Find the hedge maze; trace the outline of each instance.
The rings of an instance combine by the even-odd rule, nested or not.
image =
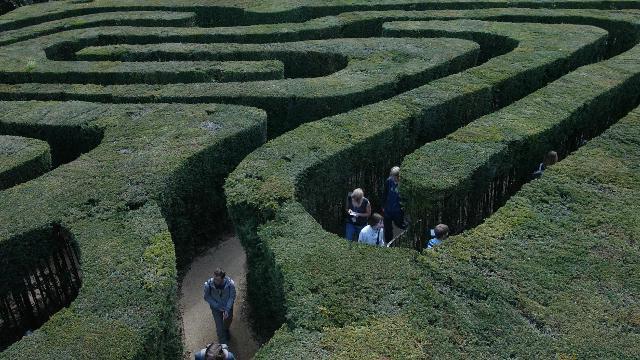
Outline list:
[[[0,262],[0,359],[52,358],[178,359],[182,351],[176,296],[178,273],[231,219],[248,255],[248,294],[256,329],[266,342],[256,358],[401,358],[636,358],[640,352],[640,247],[640,44],[640,1],[611,1],[362,1],[151,1],[70,0],[22,7],[0,17]],[[401,193],[414,226],[412,236],[423,241],[425,230],[439,222],[449,223],[456,234],[434,251],[418,252],[414,243],[383,249],[351,244],[341,239],[344,193],[359,186],[378,208],[385,174],[397,163],[402,167]],[[549,149],[557,150],[561,161],[532,182],[530,174]]]

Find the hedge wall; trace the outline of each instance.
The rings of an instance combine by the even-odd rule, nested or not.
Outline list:
[[[632,358],[638,353],[637,314],[640,283],[628,275],[638,272],[638,211],[635,201],[640,190],[640,150],[637,139],[640,131],[640,109],[636,109],[603,134],[547,171],[543,178],[528,185],[485,223],[472,231],[449,239],[436,250],[419,255],[404,249],[379,249],[357,245],[350,248],[346,242],[322,231],[299,205],[286,203],[275,210],[275,219],[260,227],[261,246],[274,253],[276,271],[285,279],[282,284],[288,309],[286,323],[257,355],[256,359],[285,358],[298,355],[313,359],[336,358],[368,359],[381,357],[398,358],[551,358]],[[347,321],[341,316],[345,311],[355,315]],[[396,286],[410,295],[404,299]],[[373,253],[364,260],[361,252]],[[361,268],[362,261],[375,261]]]
[[[361,270],[357,265],[363,260],[342,247],[346,245],[334,236],[322,231],[309,214],[330,230],[339,231],[341,204],[335,200],[349,188],[364,184],[377,173],[383,175],[396,160],[390,156],[400,156],[430,137],[436,138],[447,133],[445,126],[458,127],[444,120],[471,119],[482,113],[458,115],[456,104],[465,103],[464,111],[477,103],[485,104],[486,112],[510,103],[553,78],[535,81],[526,78],[512,80],[515,75],[498,71],[520,56],[517,49],[467,71],[439,80],[391,99],[302,126],[271,141],[245,159],[231,175],[226,185],[230,212],[249,255],[251,283],[260,285],[249,289],[250,300],[261,309],[258,319],[267,333],[284,319],[284,325],[272,340],[276,345],[267,347],[259,356],[289,357],[299,351],[316,358],[336,354],[345,349],[318,341],[335,328],[339,339],[350,339],[349,350],[363,338],[372,341],[364,332],[371,331],[374,321],[408,323],[400,332],[420,335],[418,353],[411,351],[408,356],[423,357],[428,346],[442,340],[444,345],[437,352],[441,355],[459,352],[462,340],[446,338],[456,329],[442,329],[436,338],[431,338],[410,320],[414,311],[425,317],[433,314],[429,309],[421,310],[420,306],[401,306],[402,312],[411,309],[412,313],[399,316],[397,308],[376,308],[378,292],[393,293],[392,286],[401,274],[412,273],[400,265],[412,259],[411,251],[394,260],[383,261],[391,274],[380,275],[385,279],[362,289],[366,272],[377,273],[380,267],[371,266]],[[463,94],[457,99],[436,101],[438,94],[451,95],[456,80],[471,74],[484,81],[464,81],[465,86],[485,84],[484,97]],[[485,29],[509,31],[509,24],[493,24],[483,27],[483,23],[471,21],[451,22],[446,36],[463,26],[461,36],[472,36]],[[545,349],[545,342],[518,322],[509,340],[516,344],[515,334],[523,333],[530,338],[515,353],[526,354],[529,344],[537,344],[537,349]],[[321,265],[292,264],[290,258],[306,251],[308,239],[323,238],[320,248],[304,258],[307,263],[315,256]],[[422,294],[432,286],[425,282],[416,280],[412,289],[421,293],[419,300],[438,301],[435,306],[450,300],[441,296],[431,287],[432,294]],[[387,341],[390,347],[375,353],[376,356],[393,356],[402,350],[400,338]],[[427,27],[422,34],[439,31],[448,24],[430,22],[405,24],[405,28]],[[336,258],[347,258],[354,271],[348,266],[331,269]],[[344,308],[352,309],[358,314],[346,320],[338,316]],[[390,32],[400,31],[403,24],[390,24],[384,27]],[[596,61],[604,51],[595,49],[580,54],[591,54]],[[366,307],[351,306],[354,298],[365,299]],[[559,76],[573,69],[559,70],[557,66],[549,66],[545,71],[556,70]],[[474,352],[487,356],[492,350],[479,346]],[[567,34],[572,33],[564,28],[557,36],[568,41]],[[334,286],[344,297],[330,297]],[[619,57],[631,60],[635,49]],[[336,211],[327,211],[329,201],[334,201]],[[315,284],[315,278],[323,278],[324,287]],[[514,320],[505,314],[499,321],[509,322]],[[344,353],[349,357],[358,357],[358,351]],[[368,296],[356,295],[372,289],[374,293]],[[576,40],[584,34],[583,29],[576,31]],[[376,190],[375,184],[365,188],[365,192]],[[318,304],[314,297],[327,301]],[[503,73],[506,79],[494,78]],[[515,29],[527,28],[520,23]],[[520,48],[529,50],[521,41]],[[577,63],[568,60],[569,67]],[[512,354],[504,350],[503,357]],[[579,60],[580,65],[589,60]],[[395,268],[405,269],[395,273]]]
[[[394,40],[379,38],[353,40],[349,39],[257,45],[179,45],[143,46],[142,51],[157,54],[157,48],[164,52],[158,56],[124,52],[123,57],[133,56],[134,62],[89,61],[63,61],[85,46],[97,45],[120,41],[139,43],[171,41],[178,42],[206,41],[208,35],[215,34],[216,30],[169,28],[159,34],[156,28],[93,28],[56,34],[14,44],[6,47],[5,61],[0,69],[0,78],[9,83],[26,78],[35,83],[2,84],[0,92],[7,98],[56,98],[106,102],[226,102],[259,107],[266,110],[269,116],[269,133],[276,135],[293,128],[299,124],[393,96],[410,88],[475,65],[477,45],[461,40],[427,39],[412,39]],[[227,59],[231,57],[245,57],[256,62],[222,62],[230,70],[220,75],[220,82],[202,82],[198,72],[188,68],[189,62],[172,61],[150,62],[135,62],[137,56],[150,56],[165,61],[164,53],[183,61],[185,56],[196,60]],[[280,62],[285,63],[284,75],[299,75],[308,71],[295,68],[301,64],[291,65],[301,57],[308,58],[308,62],[322,74],[337,70],[327,76],[266,81],[253,81],[270,74],[277,68],[280,78],[284,74]],[[318,65],[327,58],[327,54],[346,62],[346,66]],[[174,80],[192,72],[194,76],[178,83]],[[182,69],[181,64],[187,64],[187,69],[172,73],[172,67]],[[32,61],[32,65],[23,61],[8,61],[15,57]],[[65,82],[77,83],[73,87],[49,82]],[[154,65],[136,76],[136,71],[147,68],[149,63]],[[197,84],[184,84],[194,80]]]
[[[483,117],[449,135],[444,139],[427,144],[405,158],[402,165],[403,171],[402,193],[407,197],[406,209],[413,219],[425,219],[418,233],[440,222],[450,224],[457,233],[476,225],[497,208],[525,182],[529,180],[533,171],[542,160],[547,151],[554,149],[562,156],[575,149],[581,142],[599,133],[640,103],[640,69],[634,61],[640,54],[640,46],[630,50],[607,61],[583,67],[563,77],[506,108]]]
[[[540,80],[558,70],[557,59],[563,56],[555,52],[540,51],[549,58],[541,57],[539,64],[520,55],[537,47],[544,48],[550,41],[545,35],[565,43],[567,65],[584,62],[583,55],[597,57],[602,48],[603,33],[596,28],[565,26],[540,26],[533,24],[491,24],[469,21],[455,21],[451,23],[433,23],[438,30],[463,26],[479,29],[476,34],[487,32],[508,33],[520,43],[515,50],[464,72],[438,80],[390,99],[316,122],[306,124],[268,143],[245,159],[225,183],[229,210],[248,253],[250,276],[249,298],[256,308],[262,309],[257,320],[263,331],[267,334],[284,319],[290,305],[281,305],[284,299],[271,301],[272,289],[283,289],[282,278],[287,279],[287,274],[280,274],[271,249],[264,244],[264,239],[256,233],[257,226],[273,218],[281,210],[281,204],[296,200],[325,227],[340,232],[341,226],[342,198],[334,194],[344,194],[356,184],[363,186],[366,193],[371,193],[376,185],[373,174],[383,174],[405,153],[427,139],[439,136],[476,116],[482,111],[492,111],[495,101],[491,93],[497,93],[518,81],[518,77],[505,71],[497,72],[510,62],[516,75],[519,71],[536,74]],[[297,319],[289,312],[286,323],[296,324]],[[538,83],[535,77],[527,83],[532,88]],[[591,45],[585,35],[592,31]],[[468,109],[469,104],[474,104],[473,110]]]
[[[49,170],[51,166],[51,157],[49,145],[45,142],[34,139],[30,139],[14,136],[0,136],[0,191],[36,177]]]
[[[176,1],[71,1],[21,8],[0,18],[0,133],[48,141],[54,169],[33,180],[0,192],[0,220],[0,255],[30,253],[38,242],[33,232],[58,223],[68,231],[80,253],[82,286],[76,299],[32,335],[12,345],[0,358],[84,358],[103,354],[108,358],[179,358],[180,347],[175,308],[176,264],[189,260],[201,243],[210,239],[225,218],[223,180],[251,150],[274,138],[243,161],[226,182],[229,209],[249,257],[249,295],[262,336],[275,335],[256,357],[322,358],[531,357],[607,356],[630,357],[637,353],[636,286],[620,274],[637,270],[633,258],[637,219],[625,212],[635,191],[635,133],[627,119],[548,172],[560,174],[548,185],[546,176],[521,192],[536,209],[523,208],[518,196],[483,226],[424,256],[409,249],[378,249],[348,244],[325,230],[341,231],[341,199],[357,183],[377,205],[381,174],[424,143],[442,138],[476,119],[455,137],[505,136],[478,144],[505,143],[532,159],[538,156],[525,145],[542,138],[562,144],[559,128],[578,134],[584,131],[583,119],[599,126],[598,133],[636,105],[638,18],[636,11],[601,11],[583,8],[639,8],[639,1],[350,1]],[[549,114],[542,123],[519,127],[519,121],[485,121],[522,103],[572,76],[566,87],[578,91],[585,78],[603,84],[578,93],[575,104],[559,103],[567,121]],[[619,269],[598,257],[582,263],[589,234],[573,228],[616,237],[616,247],[596,255],[626,264]],[[543,224],[552,222],[553,213],[568,217],[549,228],[540,242],[553,245],[550,262],[534,251],[523,253],[522,239],[536,239]],[[579,172],[580,154],[590,148],[597,164],[613,161],[593,178]],[[598,221],[598,210],[612,213],[606,220],[623,222],[622,230]],[[565,286],[574,282],[600,294],[594,300],[579,288]],[[618,282],[608,287],[596,287],[608,273]],[[521,158],[502,153],[506,166]],[[569,301],[595,309],[583,318],[583,310]],[[615,204],[613,209],[590,203],[602,200]],[[595,115],[608,111],[612,118],[600,122]],[[560,169],[575,158],[574,165],[564,175]],[[532,215],[552,211],[529,224]],[[607,109],[608,98],[621,108]],[[557,240],[574,233],[567,244]],[[591,335],[601,341],[586,343]],[[546,268],[560,269],[550,276]]]
[[[210,225],[218,225],[224,210],[221,187],[224,177],[247,152],[264,141],[266,134],[266,116],[263,111],[230,105],[106,105],[76,102],[1,102],[0,122],[7,129],[29,126],[36,128],[75,126],[98,128],[104,136],[94,149],[32,181],[0,192],[0,203],[12,205],[0,209],[0,248],[3,258],[18,240],[27,247],[22,256],[31,257],[39,243],[23,239],[34,230],[56,223],[61,224],[70,232],[79,250],[82,275],[82,287],[77,297],[69,307],[56,314],[32,335],[16,343],[2,353],[0,357],[10,359],[35,357],[54,358],[85,357],[96,353],[111,358],[177,358],[181,350],[176,308],[176,249],[183,258],[188,258],[197,241],[197,229],[213,237]]]

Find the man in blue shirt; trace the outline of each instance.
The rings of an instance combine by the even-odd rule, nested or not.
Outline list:
[[[443,224],[438,224],[435,228],[433,232],[433,237],[425,244],[425,248],[428,249],[432,249],[433,247],[438,245],[442,243],[449,235],[449,228],[447,225]]]
[[[219,268],[214,271],[214,276],[204,283],[204,298],[210,306],[216,326],[216,330],[219,344],[228,344],[230,334],[229,330],[233,317],[233,307],[236,296],[235,282],[227,276],[222,269]]]
[[[400,168],[396,166],[391,169],[389,178],[385,182],[383,198],[384,200],[384,227],[386,230],[384,234],[386,243],[390,243],[393,238],[393,224],[402,229],[407,228],[404,218],[404,213],[401,204],[400,194],[398,189],[400,178]]]

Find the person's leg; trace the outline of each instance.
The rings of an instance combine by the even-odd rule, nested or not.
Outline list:
[[[224,320],[224,330],[227,341],[229,341],[230,337],[230,331],[229,331],[231,324],[233,320],[233,307],[229,313],[229,317],[228,318]],[[227,344],[229,343],[224,343]]]
[[[354,236],[355,236],[355,240],[357,240],[357,235],[355,235],[356,232],[356,228],[354,224],[349,222],[347,222],[346,225],[345,238],[349,241],[354,241]]]
[[[393,219],[393,221],[398,228],[403,229],[403,230],[407,228],[407,225],[404,218],[404,214],[400,213],[396,214],[394,214]]]
[[[216,327],[216,332],[218,340],[218,344],[219,343],[227,344],[228,339],[227,336],[228,332],[225,328],[223,318],[223,313],[217,310],[212,309],[212,312]]]
[[[386,214],[385,214],[383,219],[384,227],[384,235],[385,243],[389,243],[393,238],[393,219],[390,215]]]
[[[365,226],[360,226],[354,225],[354,239],[353,241],[357,242],[359,238],[359,235],[362,230],[364,227]]]

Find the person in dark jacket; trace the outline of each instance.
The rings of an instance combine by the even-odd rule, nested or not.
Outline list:
[[[396,166],[391,169],[390,174],[385,183],[383,196],[384,202],[384,226],[385,230],[384,234],[385,238],[385,243],[389,243],[393,238],[393,224],[402,229],[406,229],[407,226],[404,219],[404,212],[402,208],[400,196],[398,188],[400,180],[400,168]]]
[[[216,331],[219,343],[224,344],[228,343],[230,335],[229,330],[233,317],[233,308],[236,296],[235,282],[221,269],[219,268],[214,271],[214,276],[204,283],[204,298],[210,306],[216,326]]]

